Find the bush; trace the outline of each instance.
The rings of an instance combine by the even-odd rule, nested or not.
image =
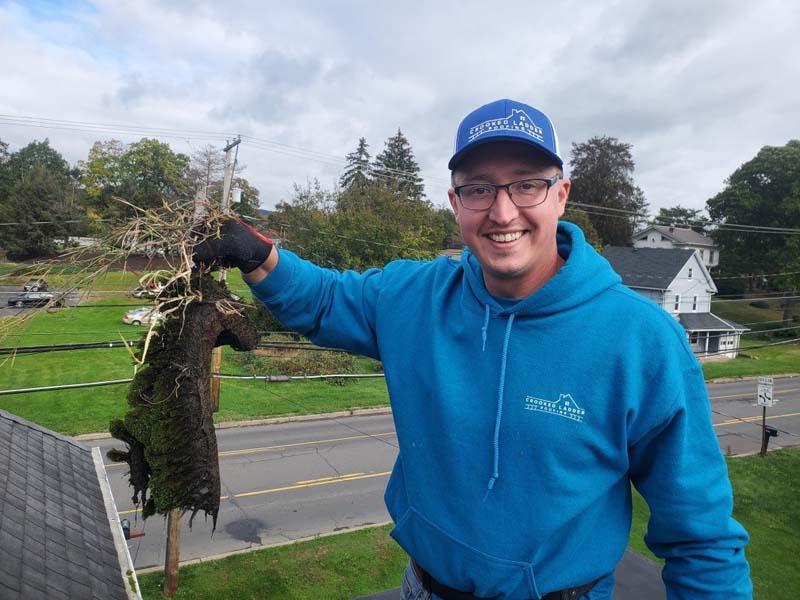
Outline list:
[[[291,376],[343,374],[356,372],[356,356],[343,352],[330,352],[311,350],[278,350],[272,349],[238,353],[233,355],[234,360],[243,367],[251,374],[258,375],[287,375]],[[332,385],[344,385],[348,380],[339,378],[325,380]]]

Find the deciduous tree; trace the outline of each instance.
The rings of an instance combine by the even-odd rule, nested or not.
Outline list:
[[[570,197],[571,202],[611,209],[607,211],[595,208],[588,209],[589,218],[604,244],[611,245],[627,245],[631,243],[634,229],[644,218],[647,205],[643,192],[634,182],[633,175],[635,165],[632,155],[632,145],[609,136],[591,137],[585,143],[573,143],[570,160],[572,187]]]

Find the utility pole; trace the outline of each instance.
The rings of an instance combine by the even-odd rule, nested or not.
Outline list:
[[[230,194],[236,160],[238,153],[238,146],[242,139],[238,137],[223,148],[226,153],[225,172],[223,186],[223,193],[221,201],[221,206],[223,213],[229,212],[231,206],[230,199]],[[212,357],[212,365],[211,369],[212,373],[210,399],[212,412],[217,412],[219,409],[219,401],[220,379],[213,376],[213,373],[218,373],[221,367],[221,347],[218,347],[213,350]],[[226,270],[221,268],[219,278],[222,283],[226,280]]]
[[[163,595],[170,596],[175,594],[178,588],[179,580],[180,530],[181,509],[173,509],[168,512],[167,519],[167,532]],[[241,138],[237,137],[233,142],[229,142],[224,149],[226,153],[226,162],[221,206],[223,213],[229,212],[230,206],[230,192],[238,148]],[[210,399],[212,413],[219,410],[219,379],[212,376]],[[207,201],[205,189],[196,194],[194,212],[196,218],[202,218]],[[221,347],[216,347],[212,354],[212,373],[219,372],[221,365]],[[225,269],[220,269],[220,281],[225,281]]]

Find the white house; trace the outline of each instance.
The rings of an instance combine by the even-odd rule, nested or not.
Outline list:
[[[633,246],[639,248],[657,248],[697,250],[701,260],[708,269],[719,265],[719,250],[711,238],[688,228],[682,228],[670,226],[652,225],[638,232],[633,235]]]
[[[647,248],[640,247],[608,247],[602,253],[622,279],[624,284],[659,305],[681,323],[684,328],[693,351],[699,356],[718,356],[735,359],[739,348],[741,333],[749,329],[738,324],[721,318],[711,313],[711,296],[717,293],[717,289],[699,251],[692,249]]]

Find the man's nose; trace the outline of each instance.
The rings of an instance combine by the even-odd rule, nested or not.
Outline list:
[[[514,219],[518,214],[518,207],[514,204],[508,191],[506,188],[498,188],[496,197],[490,211],[490,216],[492,220],[498,223],[507,223]]]

